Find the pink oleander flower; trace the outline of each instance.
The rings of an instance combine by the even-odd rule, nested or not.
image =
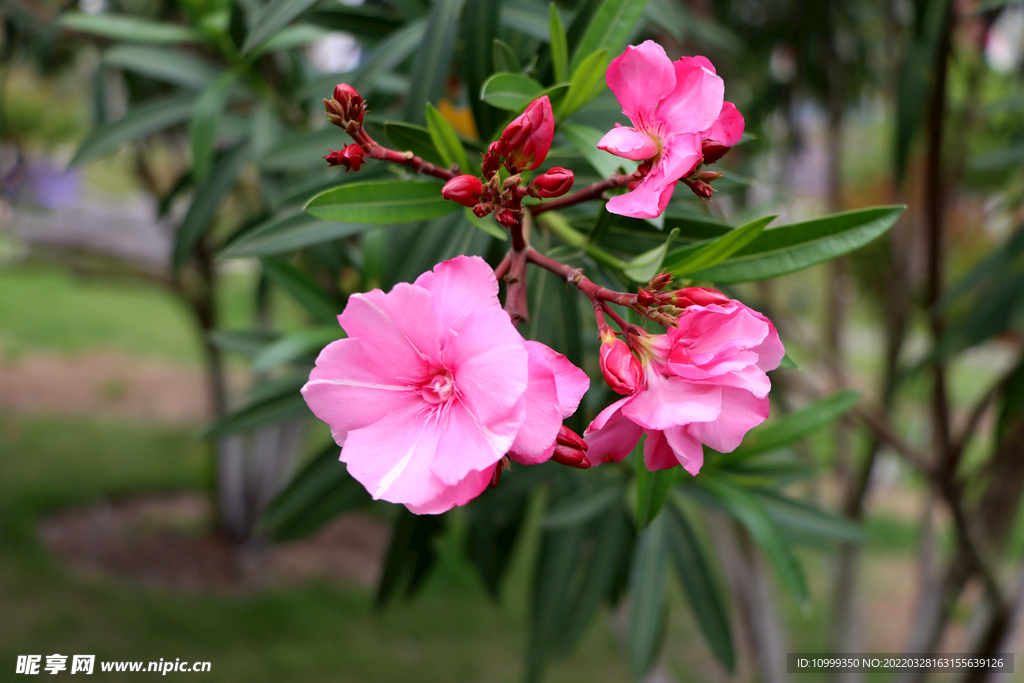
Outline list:
[[[524,341],[498,302],[498,283],[491,268],[479,257],[462,257],[441,263],[411,284],[400,283],[387,293],[377,290],[352,296],[339,321],[349,337],[329,344],[321,353],[302,392],[313,413],[329,424],[350,474],[367,488],[374,498],[404,504],[416,514],[437,514],[469,501],[486,489],[496,465],[513,447],[524,459],[539,462],[551,457],[563,417],[574,412],[590,383],[585,374],[561,355],[540,343]]]
[[[624,53],[611,62],[606,75],[607,82],[634,127],[616,126],[597,143],[599,148],[621,157],[649,163],[649,172],[629,193],[611,198],[606,207],[612,213],[639,218],[654,218],[662,213],[670,200],[678,180],[690,174],[703,161],[710,163],[718,158],[742,137],[743,118],[731,103],[724,102],[724,83],[709,60],[700,56],[682,58],[675,62],[670,61],[663,48],[651,40],[637,46],[628,46]],[[702,149],[708,140],[708,157],[704,157]]]
[[[644,382],[636,392],[606,407],[585,431],[589,459],[595,464],[625,459],[645,432],[644,457],[647,468],[654,471],[679,465],[695,476],[703,464],[703,443],[720,452],[730,452],[740,444],[746,432],[768,418],[770,381],[765,373],[777,367],[785,352],[771,321],[736,300],[721,305],[691,306],[679,318],[679,328],[668,329],[667,334],[634,337],[634,348],[638,350],[644,368]]]

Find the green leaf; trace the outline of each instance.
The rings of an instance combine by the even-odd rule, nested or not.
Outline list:
[[[254,358],[251,370],[258,373],[280,365],[293,362],[321,349],[330,343],[344,337],[344,333],[337,324],[328,326],[305,329],[287,334],[265,348]]]
[[[543,535],[534,570],[531,597],[531,619],[527,657],[527,681],[538,681],[544,662],[550,655],[561,634],[574,577],[579,566],[581,548],[585,539],[584,529],[578,525],[549,531]]]
[[[363,38],[371,39],[375,41],[385,39],[403,27],[402,19],[378,7],[366,5],[358,6],[349,6],[337,2],[328,7],[305,13],[302,20],[336,31],[345,31]]]
[[[659,271],[668,249],[679,233],[679,229],[673,229],[663,244],[656,248],[637,256],[625,265],[623,272],[635,282],[646,283],[652,279]]]
[[[261,518],[260,528],[276,541],[293,540],[307,535],[319,529],[327,522],[341,514],[368,505],[373,499],[362,485],[348,474],[345,465],[339,461],[339,447],[331,443],[301,469],[267,507]]]
[[[191,256],[193,250],[211,224],[222,201],[233,187],[238,176],[251,157],[251,147],[246,143],[242,143],[221,157],[215,165],[209,180],[197,188],[188,212],[176,232],[174,248],[172,255],[172,267],[175,272],[179,271]]]
[[[622,168],[628,173],[634,172],[638,164],[634,161],[619,158],[597,148],[597,144],[603,136],[602,132],[592,127],[574,124],[562,126],[559,131],[591,165],[602,178],[610,178]]]
[[[631,600],[630,607],[628,641],[631,669],[636,679],[642,679],[655,660],[663,637],[666,617],[665,587],[668,544],[665,516],[659,516],[641,533],[633,558],[629,579]]]
[[[729,232],[709,243],[672,255],[677,258],[667,258],[666,269],[678,277],[716,265],[741,249],[757,237],[778,215],[773,215],[754,220]]]
[[[587,522],[602,513],[621,499],[625,484],[621,478],[616,477],[599,483],[595,486],[586,486],[576,493],[561,500],[542,518],[541,523],[542,528],[551,528],[575,526]]]
[[[499,39],[495,38],[493,42],[493,58],[495,71],[500,72],[521,73],[522,67],[517,55],[508,44]]]
[[[423,122],[426,102],[431,101],[436,102],[441,95],[448,77],[453,53],[458,38],[459,16],[465,0],[436,0],[431,9],[425,35],[413,64],[409,93],[406,100],[405,119],[417,123]]]
[[[797,271],[856,250],[880,236],[893,225],[905,208],[901,206],[889,206],[852,211],[766,230],[724,262],[706,269],[691,273],[690,278],[722,284],[762,280]]]
[[[496,73],[487,79],[481,87],[480,99],[495,107],[509,111],[518,111],[523,109],[531,102],[544,92],[544,87],[536,81],[524,75],[516,73]]]
[[[267,256],[292,251],[305,247],[359,234],[377,226],[366,224],[341,223],[323,220],[303,211],[299,211],[271,217],[225,244],[218,254],[220,258],[234,258],[258,256]]]
[[[267,258],[262,261],[263,271],[271,280],[289,294],[316,318],[329,326],[336,326],[337,318],[343,307],[339,301],[325,291],[310,273],[278,258]]]
[[[313,215],[327,220],[384,225],[425,220],[439,217],[458,210],[460,205],[441,197],[441,184],[427,181],[386,181],[382,182],[354,183],[338,187],[319,194],[307,203],[305,210]]]
[[[707,476],[711,473],[703,473],[700,477],[692,479],[696,489],[702,489],[711,495],[710,502],[714,502],[741,523],[775,568],[783,584],[800,606],[805,611],[808,604],[808,590],[803,572],[792,551],[786,543],[778,528],[761,503],[748,492],[729,483],[718,477]]]
[[[501,227],[490,217],[478,218],[469,207],[464,207],[464,215],[467,221],[483,232],[499,240],[504,241],[508,241],[508,232]]]
[[[225,351],[238,354],[252,359],[277,339],[277,333],[263,330],[217,330],[209,334],[210,340],[219,348]]]
[[[213,164],[218,128],[229,90],[236,81],[236,75],[231,72],[224,72],[203,91],[197,100],[191,124],[191,142],[193,158],[192,172],[195,184],[200,186],[206,179]]]
[[[697,623],[715,656],[731,674],[735,671],[736,659],[728,608],[705,551],[682,510],[677,505],[671,504],[667,507],[667,521],[669,546],[676,570]]]
[[[636,474],[637,496],[637,525],[640,530],[645,529],[658,515],[665,503],[676,479],[677,468],[651,471],[647,469],[642,455],[638,454],[638,462]]]
[[[204,432],[203,437],[220,437],[251,430],[264,425],[272,424],[299,417],[312,417],[305,401],[300,392],[301,387],[308,381],[308,374],[304,373],[269,381],[260,386],[246,405],[218,420]]]
[[[552,64],[555,76],[555,82],[561,83],[567,81],[569,77],[567,37],[562,19],[556,5],[552,1],[549,12],[549,28]]]
[[[103,60],[104,64],[191,89],[203,89],[220,73],[217,65],[186,51],[173,48],[135,45],[118,45],[104,52]]]
[[[584,106],[606,87],[605,74],[609,61],[608,52],[605,48],[590,54],[579,63],[573,70],[568,91],[558,110],[558,119],[566,118]]]
[[[799,369],[799,365],[786,353],[781,360],[778,369]]]
[[[769,421],[749,431],[745,437],[743,442],[737,449],[715,461],[717,466],[725,466],[724,463],[731,463],[790,444],[829,425],[850,410],[861,397],[858,391],[842,391],[817,401],[806,407]]]
[[[502,25],[545,43],[549,41],[550,37],[548,25],[544,20],[539,7],[533,4],[510,2],[506,2],[503,6],[501,14],[501,21]]]
[[[157,100],[152,100],[131,110],[121,119],[101,126],[94,130],[79,147],[70,163],[71,166],[77,166],[97,159],[122,144],[131,142],[188,120],[191,116],[195,106],[196,96],[193,92]]]
[[[469,104],[473,112],[479,138],[488,140],[492,139],[492,132],[501,121],[503,114],[481,100],[477,96],[485,80],[495,71],[493,53],[493,36],[499,35],[502,4],[501,0],[475,0],[466,5],[463,20],[462,35],[465,41],[465,48],[462,61]],[[518,67],[512,70],[520,71]]]
[[[107,13],[87,14],[76,12],[67,12],[57,19],[57,25],[75,31],[133,43],[169,44],[178,43],[201,42],[206,39],[202,32],[194,28],[169,23],[157,22],[132,16]]]
[[[346,144],[343,131],[331,126],[320,130],[286,137],[265,152],[259,160],[260,167],[267,170],[282,171],[304,169],[313,166],[327,167],[322,157],[333,148],[343,148]]]
[[[242,48],[243,55],[248,53],[268,40],[314,3],[317,0],[271,0],[262,10],[255,20],[255,24],[248,34]]]
[[[409,151],[425,160],[438,166],[443,166],[444,162],[434,144],[431,136],[428,130],[422,127],[399,122],[386,122],[385,127],[385,134],[391,143],[395,145],[398,150]]]
[[[433,105],[428,102],[426,116],[429,134],[444,163],[445,167],[451,167],[453,163],[458,166],[460,173],[475,175],[473,166],[471,166],[464,148],[455,129]]]
[[[270,52],[295,48],[326,38],[331,35],[331,32],[314,25],[300,23],[284,28],[252,52],[252,56],[256,57]]]
[[[446,517],[439,515],[416,515],[401,507],[394,525],[391,544],[378,586],[377,601],[378,607],[383,606],[394,593],[403,577],[407,576],[406,595],[412,595],[417,591],[436,563],[437,555],[435,548],[436,540],[446,527]]]
[[[607,50],[608,55],[618,56],[622,51],[643,13],[647,0],[605,0],[591,21],[573,54],[571,70],[575,73],[586,57],[600,50]],[[604,71],[600,73],[603,80]]]
[[[797,532],[798,536],[833,542],[859,543],[866,540],[866,535],[860,526],[848,519],[825,511],[813,505],[787,497],[774,490],[756,489],[752,493],[776,524],[786,529]]]

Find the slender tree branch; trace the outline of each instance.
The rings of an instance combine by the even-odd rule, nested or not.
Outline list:
[[[637,304],[636,294],[617,292],[598,285],[584,276],[582,270],[554,260],[543,255],[532,248],[528,250],[527,257],[529,261],[558,275],[567,282],[575,286],[593,301],[605,301],[632,308]]]
[[[371,138],[363,128],[351,136],[370,158],[387,161],[406,166],[421,174],[431,175],[446,181],[456,177],[456,173],[452,170],[438,167],[414,155],[411,151],[401,152],[384,147]]]
[[[538,215],[546,211],[559,209],[588,201],[602,198],[604,193],[610,189],[625,187],[634,180],[640,179],[637,174],[617,174],[607,179],[600,181],[574,193],[546,202],[530,206],[531,213]]]

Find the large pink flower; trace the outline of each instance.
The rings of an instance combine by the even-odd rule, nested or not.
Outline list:
[[[563,417],[574,412],[589,383],[585,374],[562,356],[542,344],[523,340],[498,302],[498,283],[492,270],[480,257],[457,257],[420,276],[414,284],[399,283],[388,294],[378,290],[352,296],[339,321],[349,336],[325,347],[302,392],[313,413],[329,424],[349,471],[375,498],[404,504],[415,513],[440,513],[478,496],[490,481],[495,465],[511,448],[531,463],[549,459]]]
[[[768,418],[770,382],[765,373],[777,367],[785,352],[771,321],[734,299],[723,305],[691,306],[679,317],[679,327],[668,330],[667,334],[640,338],[645,381],[637,391],[605,408],[586,430],[587,454],[593,463],[621,460],[630,453],[645,432],[644,457],[648,470],[665,469],[679,464],[694,476],[703,464],[703,443],[720,452],[734,451],[747,431]]]
[[[691,173],[703,159],[702,146],[705,139],[716,144],[715,153],[736,143],[743,133],[743,118],[732,104],[724,102],[724,83],[709,60],[700,56],[686,57],[672,63],[661,46],[650,40],[638,46],[628,46],[624,53],[611,62],[606,75],[607,82],[634,127],[616,126],[601,139],[597,147],[624,158],[651,162],[650,171],[636,187],[626,194],[611,198],[606,206],[611,213],[640,218],[655,218],[663,212],[671,198],[677,181]]]

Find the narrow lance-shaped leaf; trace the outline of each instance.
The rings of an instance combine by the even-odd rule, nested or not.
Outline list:
[[[673,260],[666,263],[666,268],[678,277],[716,265],[741,249],[755,239],[777,216],[773,215],[757,219],[731,231],[709,243],[681,253]]]
[[[424,160],[439,166],[443,166],[444,162],[439,152],[435,146],[428,130],[422,127],[400,122],[386,122],[385,127],[385,134],[391,143],[400,151],[410,151]]]
[[[549,13],[549,24],[551,56],[556,83],[567,81],[569,77],[567,38],[564,25],[556,4],[551,2]]]
[[[500,72],[520,73],[522,70],[522,66],[516,54],[508,44],[497,38],[493,40],[492,55],[494,62],[495,71]]]
[[[96,14],[88,14],[76,12],[70,12],[62,15],[57,21],[58,26],[76,31],[113,39],[136,43],[169,44],[177,43],[200,42],[205,40],[204,34],[197,29],[170,23],[158,22],[131,16],[108,13]]]
[[[601,7],[593,17],[574,52],[571,67],[574,73],[586,57],[599,50],[607,50],[609,55],[616,56],[621,52],[643,13],[647,0],[605,0]]]
[[[602,178],[609,178],[619,172],[619,168],[624,168],[626,173],[635,172],[639,162],[619,158],[597,148],[597,144],[604,134],[593,127],[575,124],[562,126],[559,131],[572,145],[591,165]]]
[[[195,106],[196,96],[193,92],[157,100],[152,100],[131,110],[121,119],[101,126],[93,131],[80,146],[70,162],[70,166],[77,166],[94,160],[113,150],[121,144],[131,142],[188,120]]]
[[[197,100],[191,124],[191,141],[193,157],[193,175],[195,184],[200,185],[206,180],[213,163],[218,128],[229,90],[236,80],[235,73],[226,72],[222,74],[205,89]]]
[[[317,195],[306,205],[305,210],[313,215],[327,220],[384,225],[425,220],[446,215],[459,209],[460,205],[442,198],[440,183],[421,181],[387,181],[368,183],[355,183],[344,185]]]
[[[536,81],[524,75],[516,73],[496,73],[491,76],[483,83],[480,93],[480,99],[494,107],[509,111],[521,110],[544,92],[544,87]]]
[[[631,668],[636,679],[642,679],[654,662],[663,638],[666,615],[665,588],[667,553],[666,523],[665,516],[658,516],[641,534],[634,554],[629,583],[631,596],[628,640]]]
[[[651,280],[660,270],[667,251],[680,232],[676,227],[668,236],[663,244],[656,248],[639,255],[626,264],[623,271],[628,277],[636,282],[645,283]]]
[[[318,352],[331,342],[344,337],[344,331],[336,323],[323,327],[317,327],[301,330],[287,334],[265,348],[253,359],[252,368],[253,373],[262,372],[277,366],[293,362],[302,358]]]
[[[184,50],[168,47],[133,45],[117,45],[104,53],[103,60],[104,64],[191,89],[201,89],[208,85],[217,75],[219,71],[217,65]]]
[[[262,261],[264,271],[269,278],[287,292],[314,316],[326,324],[332,326],[336,324],[337,317],[341,312],[342,307],[338,301],[324,290],[309,273],[281,259],[269,258]]]
[[[435,146],[438,150],[446,166],[457,165],[461,173],[466,174],[476,175],[457,133],[450,123],[433,105],[428,103],[426,115],[429,134]]]
[[[312,415],[299,390],[309,378],[305,373],[281,378],[268,382],[258,387],[247,404],[217,421],[204,432],[203,437],[219,437],[251,430],[264,425],[277,423],[290,419]]]
[[[300,212],[276,215],[257,225],[224,245],[218,255],[221,258],[236,258],[256,256],[270,256],[362,233],[377,226],[358,223],[341,223],[325,220],[304,212]]]
[[[706,553],[682,510],[676,504],[670,504],[666,509],[670,552],[676,571],[699,627],[716,657],[730,673],[735,671],[736,659],[728,608],[725,600]]]
[[[636,475],[637,497],[637,525],[640,530],[645,529],[658,515],[667,500],[672,487],[676,480],[678,468],[651,471],[647,469],[642,453],[637,453],[637,470]]]
[[[413,67],[410,90],[407,97],[405,118],[415,123],[423,123],[425,106],[428,101],[437,101],[443,90],[444,83],[447,79],[458,32],[458,18],[465,0],[436,0],[431,10],[427,28]]]
[[[493,54],[493,36],[498,35],[502,5],[501,0],[474,0],[465,6],[463,35],[466,42],[465,53],[465,73],[469,104],[473,111],[476,125],[480,139],[491,140],[491,133],[501,120],[502,114],[478,98],[478,94],[483,83],[493,71],[505,69],[495,69]]]
[[[255,21],[255,25],[247,36],[241,52],[245,54],[262,44],[279,31],[315,2],[315,0],[271,0],[263,9]]]
[[[605,74],[609,61],[609,52],[605,49],[601,49],[587,56],[573,69],[568,92],[558,109],[558,118],[566,118],[584,106],[599,93],[605,86]]]

